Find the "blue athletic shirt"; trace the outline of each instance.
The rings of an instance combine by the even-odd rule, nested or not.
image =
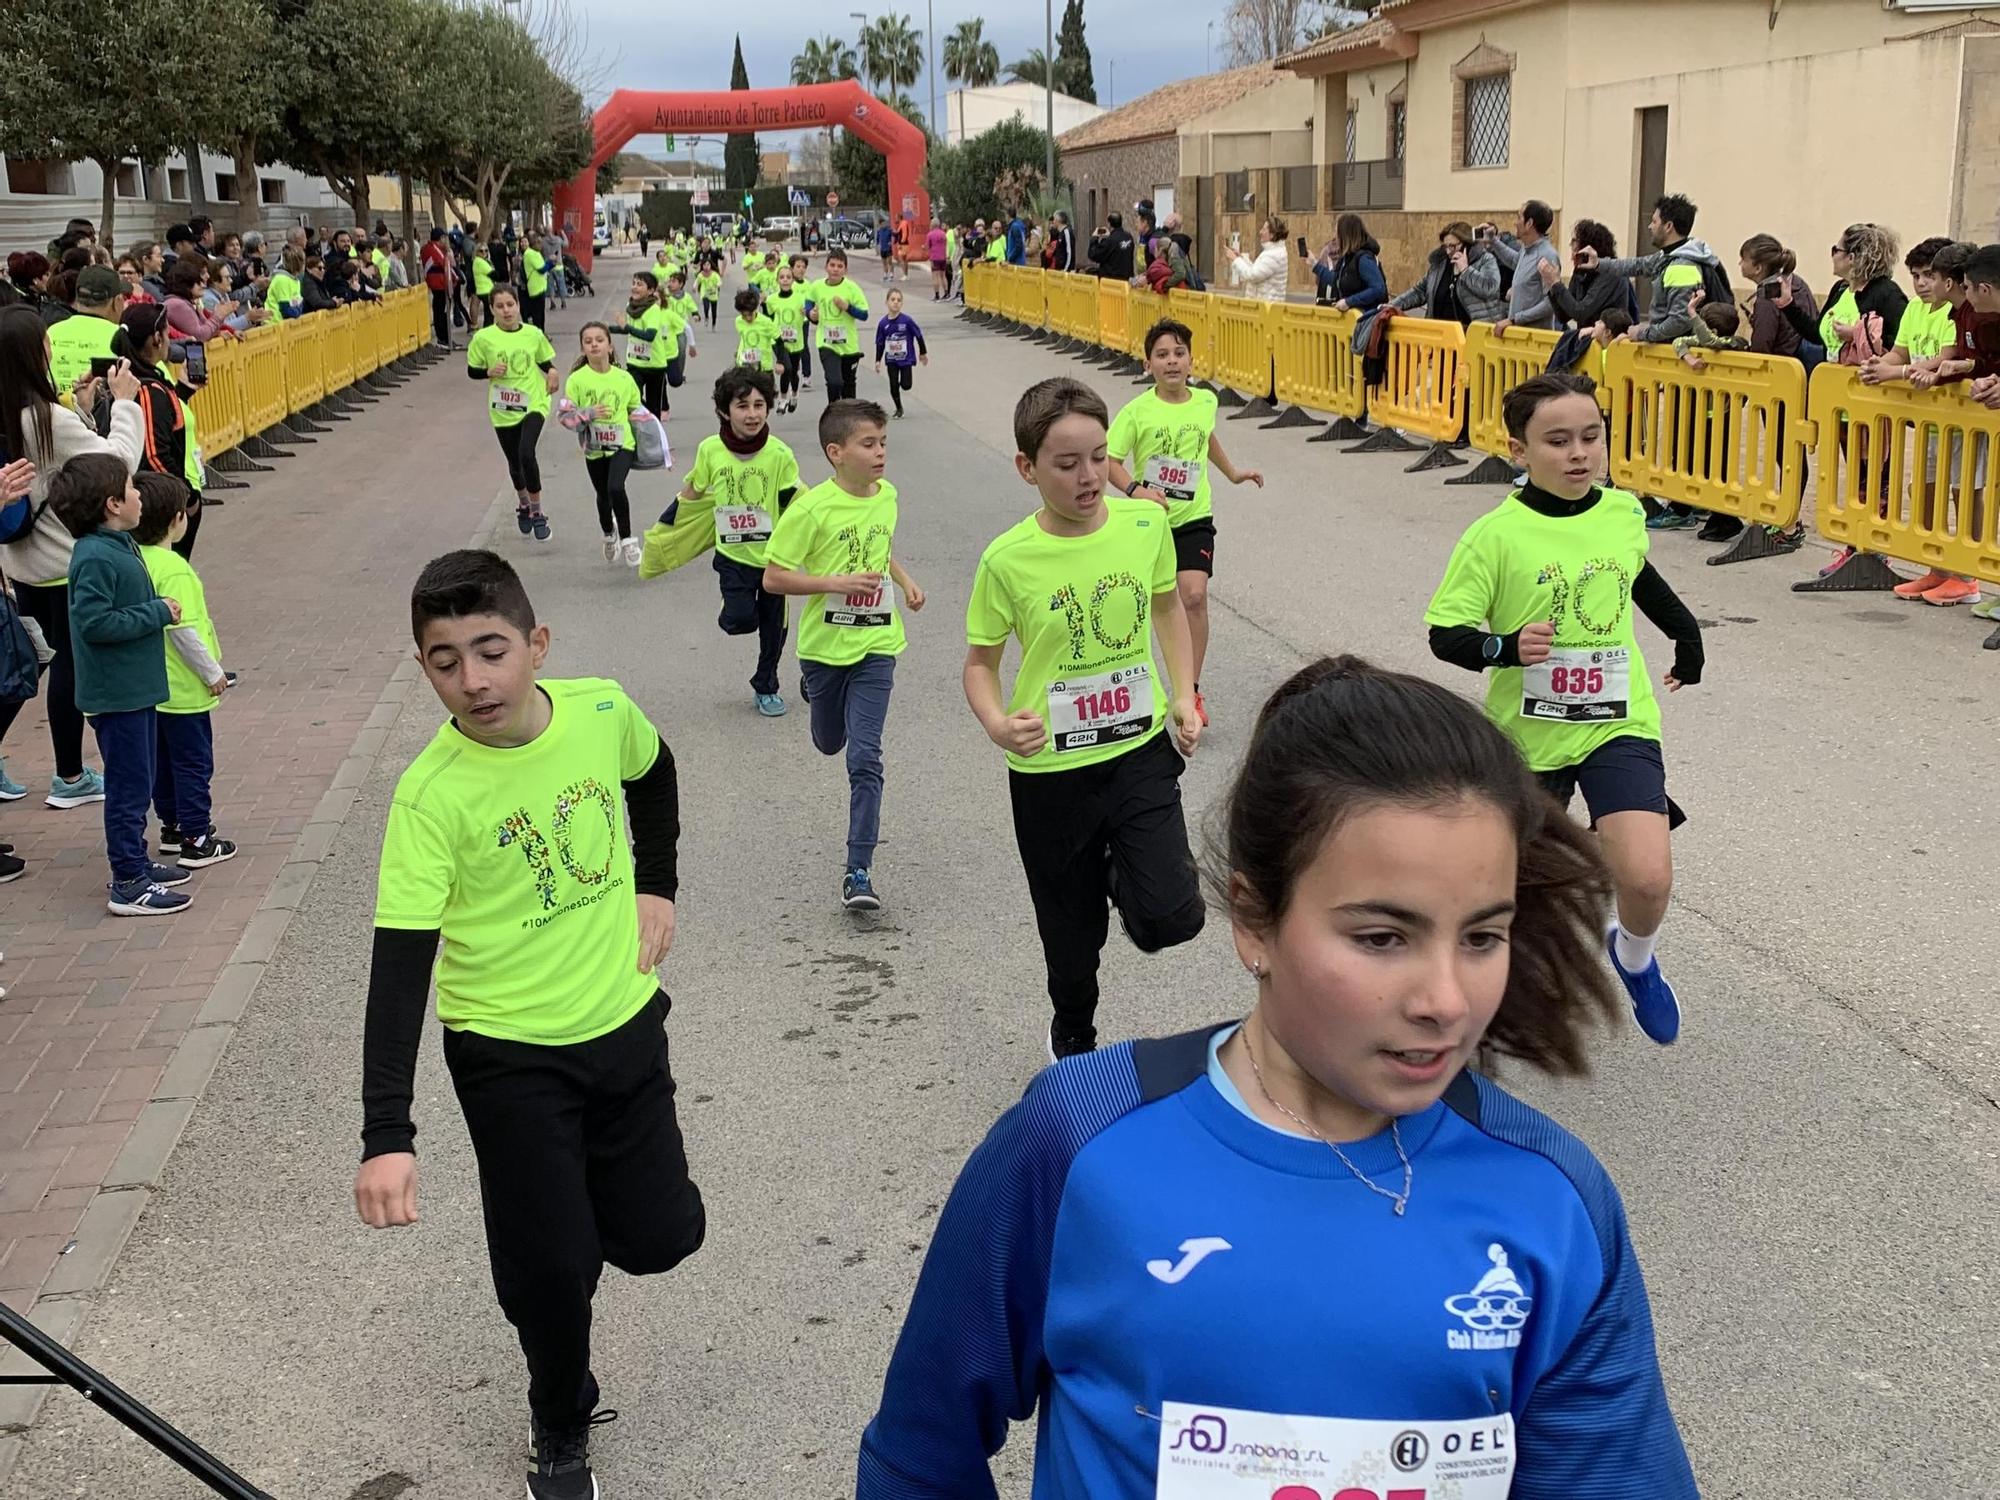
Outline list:
[[[1434,1500],[1447,1493],[1525,1500],[1694,1500],[1697,1487],[1665,1397],[1644,1286],[1616,1189],[1586,1146],[1482,1076],[1462,1072],[1435,1106],[1398,1123],[1415,1174],[1405,1216],[1355,1178],[1324,1143],[1270,1129],[1219,1092],[1208,1071],[1218,1027],[1177,1037],[1123,1044],[1046,1069],[970,1157],[943,1212],[859,1456],[857,1500],[965,1500],[997,1494],[988,1466],[1014,1422],[1038,1416],[1035,1500],[1129,1500],[1356,1495]],[[1402,1188],[1401,1164],[1387,1132],[1342,1148],[1354,1166],[1391,1191]]]

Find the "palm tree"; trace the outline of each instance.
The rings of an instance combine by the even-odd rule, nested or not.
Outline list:
[[[790,80],[793,85],[804,86],[858,77],[858,68],[854,49],[838,36],[830,35],[822,39],[809,39],[801,52],[792,58]]]
[[[983,37],[983,19],[973,18],[959,23],[945,41],[943,50],[944,70],[948,79],[960,82],[968,88],[980,88],[992,85],[1000,74],[1000,63],[997,47]]]
[[[862,34],[861,47],[862,71],[873,85],[906,88],[913,86],[921,74],[923,66],[922,33],[913,28],[909,15],[886,14],[867,25]]]
[[[1008,65],[1006,75],[1009,81],[1030,83],[1048,87],[1049,63],[1042,48],[1033,48],[1022,58]]]

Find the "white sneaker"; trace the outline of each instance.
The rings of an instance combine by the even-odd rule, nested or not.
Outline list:
[[[605,533],[602,538],[603,551],[605,559],[608,563],[615,563],[619,556],[619,540],[614,533]]]
[[[621,544],[623,561],[628,567],[637,568],[641,563],[643,552],[642,543],[635,537],[627,537]]]

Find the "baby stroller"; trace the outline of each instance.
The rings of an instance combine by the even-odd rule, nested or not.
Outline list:
[[[573,255],[566,252],[562,257],[566,282],[571,295],[596,295],[590,279],[584,272]]]

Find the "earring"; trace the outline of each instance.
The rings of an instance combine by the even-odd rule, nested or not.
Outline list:
[[[1263,967],[1261,959],[1252,960],[1250,971],[1254,979],[1261,981],[1264,977]]]

